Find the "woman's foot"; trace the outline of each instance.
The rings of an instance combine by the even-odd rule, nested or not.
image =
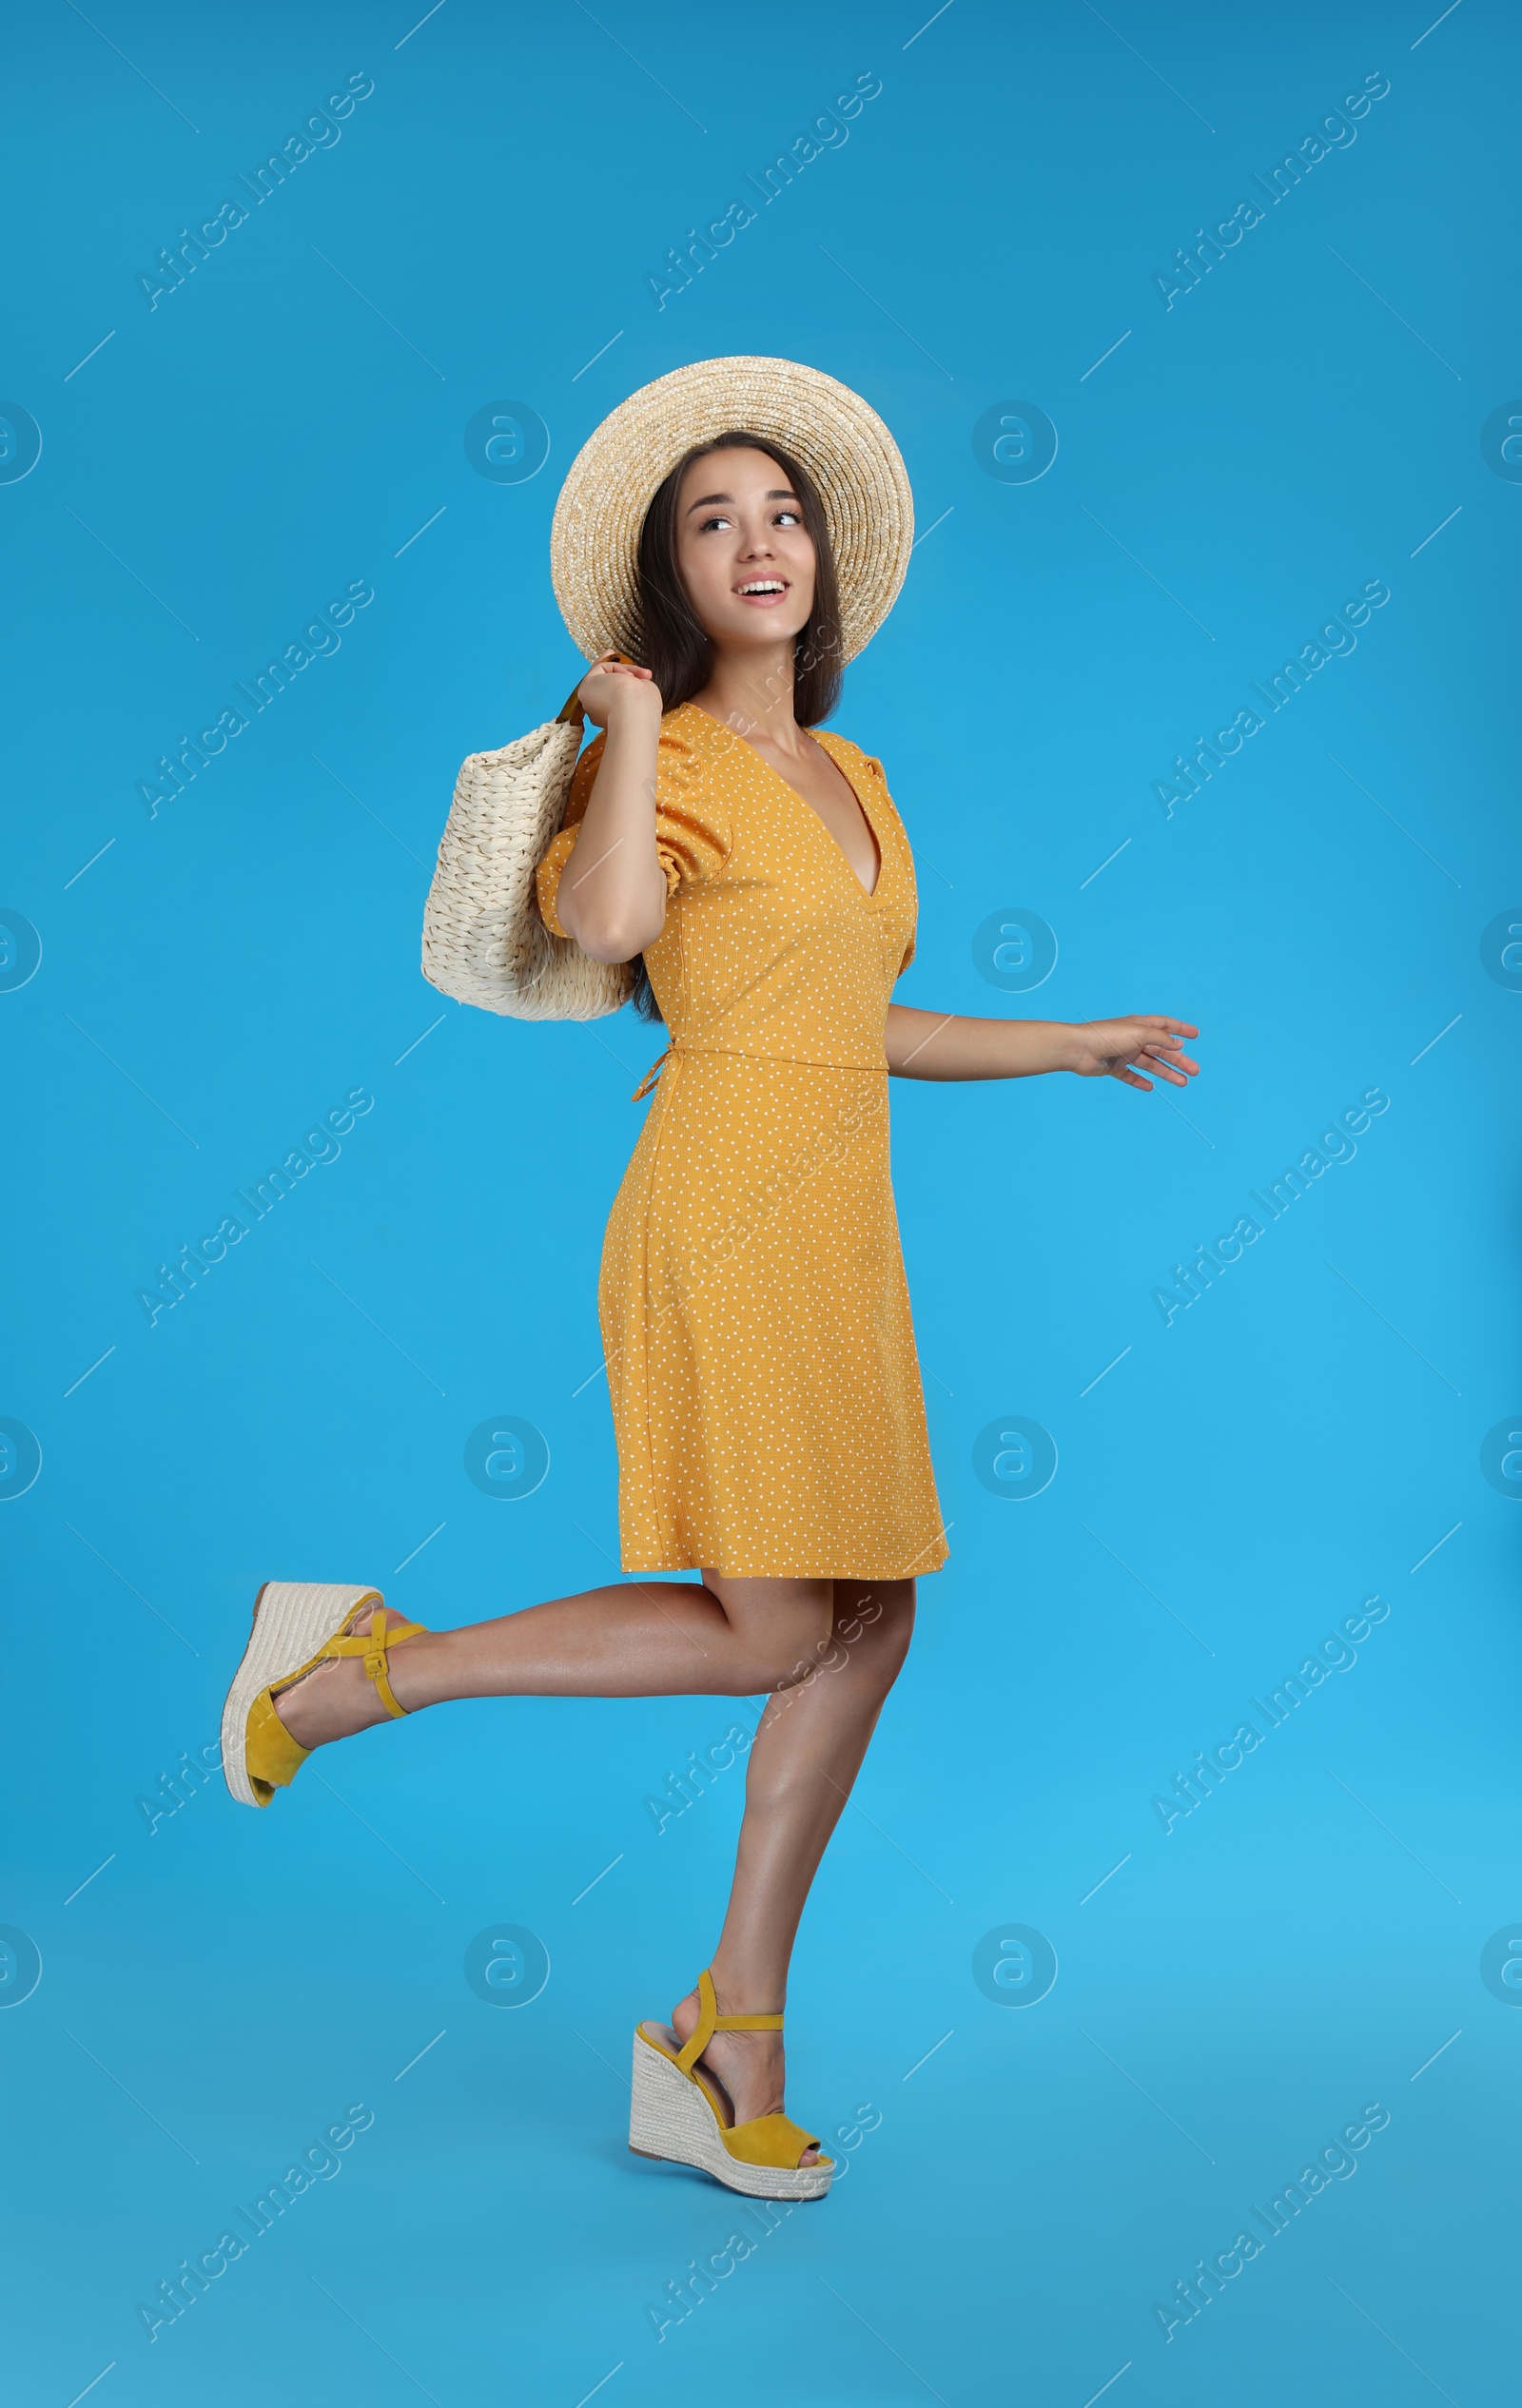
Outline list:
[[[731,2126],[784,2108],[785,2057],[781,2031],[715,2032],[699,2062],[717,2090],[719,2107]],[[695,1988],[674,2008],[671,2025],[679,2045],[685,2045],[699,2021],[701,2007]],[[749,2009],[717,1992],[719,2013],[771,2010]],[[811,2147],[800,2156],[800,2166],[817,2165],[821,2152]]]
[[[374,1682],[366,1675],[361,1658],[352,1657],[329,1660],[274,1697],[272,1701],[277,1718],[299,1746],[308,1751],[390,1719]],[[394,1692],[398,1657],[412,1641],[397,1641],[387,1645]],[[354,1636],[368,1632],[377,1607],[361,1614],[351,1626]]]

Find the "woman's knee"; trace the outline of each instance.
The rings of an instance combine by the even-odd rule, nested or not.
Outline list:
[[[908,1650],[915,1621],[915,1583],[911,1580],[868,1584],[837,1583],[833,1641],[836,1650],[849,1657],[884,1695],[893,1685]]]
[[[792,1640],[778,1632],[766,1647],[760,1664],[768,1687],[776,1692],[787,1691],[810,1683],[822,1670],[829,1668],[832,1653],[830,1634],[828,1628],[806,1634],[802,1625]]]
[[[769,1686],[774,1690],[791,1689],[813,1677],[831,1655],[833,1615],[828,1583],[820,1583],[821,1597],[798,1601],[788,1612],[780,1613],[771,1626],[757,1634],[762,1664]]]
[[[853,1680],[885,1697],[898,1677],[911,1641],[915,1613],[914,1583],[912,1580],[872,1584],[835,1582],[827,1613],[816,1622],[811,1605],[789,1626],[779,1615],[767,1633],[769,1685],[775,1689],[790,1689],[810,1684],[823,1674],[849,1669]]]
[[[833,1584],[829,1580],[735,1579],[704,1571],[704,1582],[720,1603],[746,1660],[748,1685],[778,1689],[791,1687],[809,1677],[829,1652],[834,1620]]]

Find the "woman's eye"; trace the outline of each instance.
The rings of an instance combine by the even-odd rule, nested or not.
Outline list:
[[[716,515],[701,522],[699,532],[707,532],[727,527],[732,524],[727,517]]]
[[[794,511],[785,509],[776,515],[776,523],[780,524],[784,523],[797,525],[802,523],[801,515]]]

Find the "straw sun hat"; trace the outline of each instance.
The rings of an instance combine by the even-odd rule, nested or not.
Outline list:
[[[677,369],[636,391],[601,422],[574,459],[554,511],[550,567],[556,599],[575,644],[589,660],[614,647],[639,659],[642,651],[636,555],[642,521],[658,487],[688,450],[729,431],[750,432],[779,446],[805,466],[818,490],[833,546],[841,599],[843,653],[848,661],[859,653],[884,620],[904,581],[913,538],[911,491],[900,453],[882,418],[851,389],[817,370],[786,359],[741,356],[701,361]]]

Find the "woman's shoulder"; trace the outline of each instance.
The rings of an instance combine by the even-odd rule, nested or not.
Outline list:
[[[663,712],[660,724],[659,743],[668,750],[699,755],[711,749],[712,736],[724,734],[716,722],[690,700]]]
[[[881,760],[868,752],[852,739],[834,729],[816,728],[810,732],[836,757],[838,766],[849,765],[864,771],[886,787],[886,777]]]
[[[673,741],[693,746],[701,742],[704,732],[716,724],[690,700],[664,711],[660,721],[660,736],[663,741]]]

